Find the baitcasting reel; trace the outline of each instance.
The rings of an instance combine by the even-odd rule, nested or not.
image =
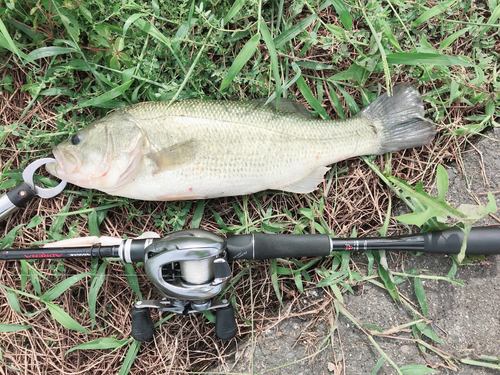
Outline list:
[[[236,334],[237,328],[233,308],[229,301],[215,299],[228,286],[231,275],[231,271],[226,258],[226,242],[220,237],[207,231],[192,229],[173,233],[159,240],[149,240],[151,243],[141,250],[140,244],[137,248],[137,253],[143,253],[144,268],[148,278],[156,287],[161,295],[167,299],[161,300],[144,300],[136,302],[131,312],[132,320],[132,336],[139,341],[146,341],[154,335],[154,326],[152,322],[149,309],[154,308],[163,311],[173,312],[183,316],[193,313],[209,310],[216,310],[216,335],[222,339],[230,339]],[[134,262],[134,254],[132,241],[123,243],[121,254],[129,254]]]

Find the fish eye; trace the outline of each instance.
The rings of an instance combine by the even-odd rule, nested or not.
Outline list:
[[[74,134],[71,139],[71,143],[74,145],[78,145],[81,142],[82,138],[81,134],[77,133],[78,134]]]

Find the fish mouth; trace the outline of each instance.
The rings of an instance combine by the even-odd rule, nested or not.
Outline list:
[[[53,148],[53,154],[56,161],[46,164],[46,170],[50,173],[55,176],[63,179],[70,174],[75,172],[79,167],[80,163],[78,159],[74,153],[70,151],[66,150],[61,150],[57,148]]]
[[[59,177],[57,172],[58,166],[58,164],[56,160],[55,162],[51,162],[46,164],[45,167],[46,171],[52,175],[56,177]]]

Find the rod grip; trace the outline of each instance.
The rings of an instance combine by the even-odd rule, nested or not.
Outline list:
[[[329,255],[331,250],[330,239],[328,235],[322,234],[291,235],[289,234],[274,234],[252,233],[254,234],[232,236],[227,238],[227,244],[228,260],[247,259],[257,260],[281,258],[320,257]]]
[[[472,228],[467,237],[467,241],[466,254],[477,255],[487,255],[500,254],[500,226],[490,226],[488,227],[480,227]],[[451,229],[447,230],[423,233],[424,241],[424,251],[431,253],[454,254],[459,254],[464,236],[464,232],[459,229]]]
[[[131,336],[136,340],[142,342],[146,341],[152,338],[154,333],[154,325],[152,321],[149,308],[140,308],[134,307],[131,311],[132,327]]]
[[[233,306],[229,302],[229,305],[225,307],[216,310],[216,323],[215,328],[217,337],[223,340],[228,340],[234,337],[236,333],[237,329],[237,325],[235,319]]]

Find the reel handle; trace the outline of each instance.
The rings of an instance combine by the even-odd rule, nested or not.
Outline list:
[[[154,334],[154,325],[152,321],[150,312],[149,308],[140,308],[134,307],[131,311],[132,327],[131,336],[136,340],[140,342],[146,341],[152,338]]]
[[[220,308],[216,310],[216,319],[215,328],[217,337],[223,340],[228,340],[234,337],[237,331],[237,325],[235,319],[234,312],[234,308],[230,302],[227,307]]]

